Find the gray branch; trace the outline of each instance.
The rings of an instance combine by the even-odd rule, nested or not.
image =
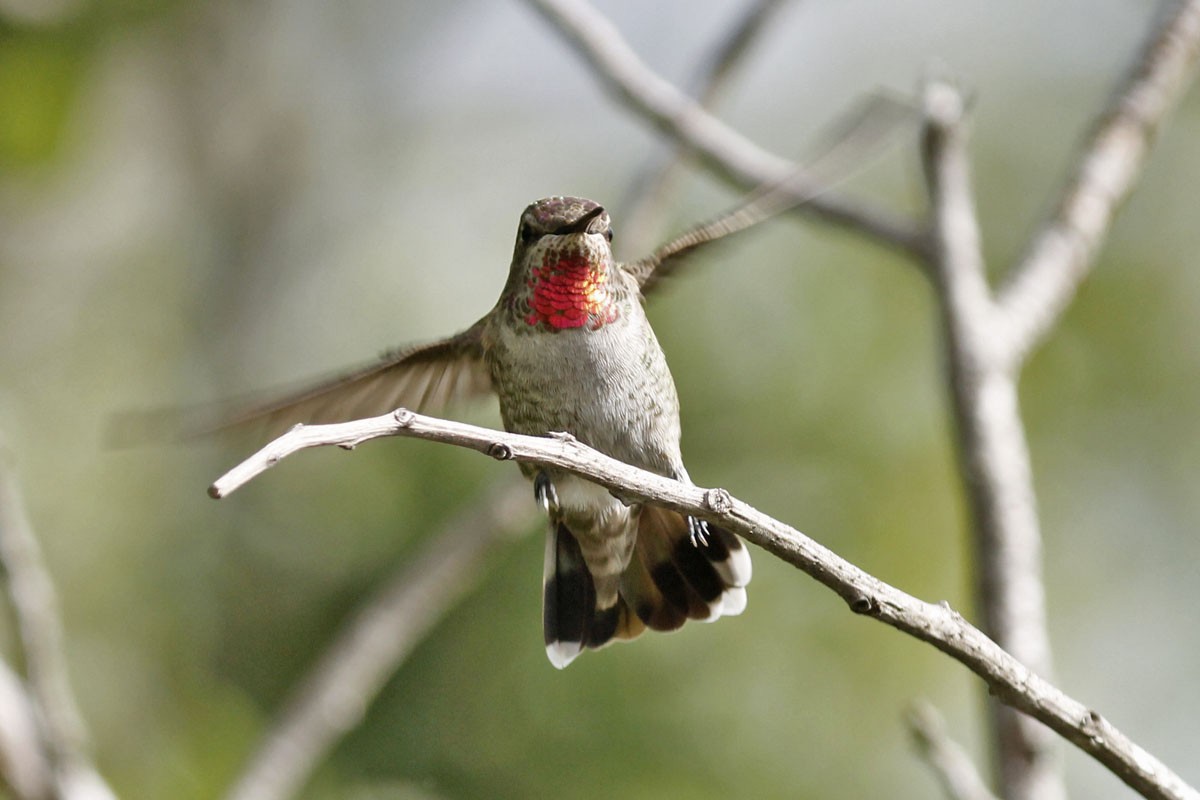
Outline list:
[[[706,489],[681,483],[616,461],[561,433],[547,438],[525,436],[424,416],[401,409],[389,414],[342,424],[295,427],[219,478],[208,490],[213,497],[223,497],[295,452],[312,447],[334,445],[347,449],[381,436],[408,436],[472,449],[499,459],[544,464],[573,472],[633,501],[649,502],[706,519],[738,534],[798,568],[843,598],[854,612],[871,617],[936,647],[978,674],[1000,700],[1041,721],[1107,767],[1124,782],[1149,799],[1200,800],[1200,793],[1096,713],[1068,696],[1010,655],[946,604],[932,604],[917,599],[867,573],[791,527],[760,512],[721,489]]]
[[[1016,377],[996,335],[996,313],[987,283],[971,186],[961,97],[950,85],[935,83],[926,88],[927,126],[923,144],[933,210],[931,255],[945,333],[950,387],[957,426],[958,455],[965,480],[974,534],[977,591],[984,629],[1014,656],[1039,674],[1053,677],[1042,577],[1042,546],[1028,448],[1019,414]],[[1061,800],[1066,794],[1053,735],[1029,718],[992,703],[992,712],[1001,795],[1012,800]]]
[[[1042,340],[1071,301],[1080,282],[1086,277],[1110,228],[1114,214],[1136,185],[1157,129],[1193,80],[1200,51],[1200,0],[1170,3],[1157,30],[1148,40],[1108,107],[1100,114],[1052,214],[1033,239],[1026,255],[1012,273],[1010,281],[999,294],[999,306],[1010,328],[1007,334],[1010,359],[1019,363]]]
[[[665,159],[655,157],[641,169],[633,181],[631,195],[634,200],[626,208],[623,239],[630,252],[642,252],[650,249],[667,199],[686,165],[690,151],[685,145],[675,141]],[[729,82],[730,77],[750,50],[750,46],[765,28],[767,23],[784,4],[783,0],[756,0],[738,18],[704,63],[694,83],[693,92],[697,102],[703,109],[712,110]]]
[[[706,111],[702,106],[655,73],[637,56],[610,21],[583,0],[528,0],[588,63],[596,77],[626,106],[698,156],[716,174],[744,191],[790,179],[804,201],[796,210],[863,233],[879,243],[913,254],[920,253],[924,241],[915,224],[884,210],[863,205],[829,191],[818,191],[795,180],[802,166],[767,151]]]
[[[957,428],[958,447],[975,533],[978,593],[984,629],[1020,661],[1050,679],[1052,670],[1042,577],[1042,544],[1028,448],[1018,409],[1017,376],[1028,354],[1054,324],[1091,267],[1120,202],[1128,195],[1139,175],[1154,131],[1182,94],[1195,68],[1200,44],[1200,1],[1177,2],[1135,59],[1135,66],[1098,122],[1055,214],[1033,241],[1028,256],[996,300],[988,287],[972,193],[961,97],[949,85],[935,83],[926,88],[925,162],[932,207],[930,256],[945,328],[949,379]],[[1066,794],[1053,737],[1029,719],[992,704],[1001,794],[1010,800],[1057,800]]]
[[[24,506],[17,482],[7,462],[8,454],[0,449],[0,560],[7,575],[8,592],[16,619],[25,661],[29,698],[35,710],[44,754],[51,772],[55,797],[71,800],[106,800],[115,796],[91,764],[86,731],[70,686],[56,593]]]
[[[365,712],[391,676],[448,610],[475,587],[482,575],[485,557],[497,544],[528,529],[534,507],[524,481],[505,482],[468,510],[458,514],[424,545],[418,555],[357,609],[292,695],[227,796],[228,800],[281,800],[294,796],[336,743],[360,721]]]
[[[997,800],[983,781],[967,753],[946,734],[944,720],[934,707],[926,701],[917,701],[906,715],[906,723],[918,753],[928,764],[935,774],[949,800]]]
[[[0,659],[0,786],[5,786],[18,800],[40,800],[50,797],[53,783],[50,767],[44,749],[36,711],[22,680],[4,661]]]

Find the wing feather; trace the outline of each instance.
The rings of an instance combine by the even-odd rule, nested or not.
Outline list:
[[[213,427],[217,430],[260,422],[274,432],[298,423],[319,424],[345,421],[379,415],[401,406],[422,413],[439,413],[453,401],[475,398],[486,394],[492,390],[491,377],[485,361],[481,335],[482,326],[478,324],[453,337],[388,353],[372,364],[315,384],[297,392],[233,412]]]
[[[370,364],[264,400],[233,402],[191,409],[164,409],[120,414],[113,420],[108,437],[111,444],[123,446],[157,440],[195,437],[243,427],[257,427],[273,436],[296,424],[324,424],[376,416],[400,407],[423,413],[440,413],[451,403],[479,398],[493,391],[491,375],[484,357],[483,320],[451,338],[388,352]]]
[[[636,280],[644,296],[685,262],[685,256],[700,248],[752,227],[813,199],[845,180],[868,164],[898,138],[896,134],[914,127],[920,116],[910,101],[886,93],[875,93],[848,111],[826,134],[817,155],[792,174],[784,177],[777,183],[761,186],[736,206],[712,220],[693,226],[670,240],[642,259],[624,265]]]

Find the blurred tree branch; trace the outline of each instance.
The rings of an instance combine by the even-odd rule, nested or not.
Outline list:
[[[1052,213],[1029,243],[1028,250],[1000,290],[995,302],[1008,328],[1006,345],[1008,361],[1019,364],[1039,344],[1061,315],[1095,262],[1095,257],[1110,228],[1115,213],[1137,183],[1158,128],[1194,79],[1200,47],[1200,4],[1194,0],[1172,0],[1165,5],[1161,22],[1141,50],[1109,104],[1098,116]]]
[[[4,661],[0,659],[0,785],[8,789],[14,797],[20,800],[38,800],[51,797],[52,777],[40,733],[37,715],[23,681]]]
[[[51,576],[45,565],[6,452],[0,450],[0,559],[7,577],[7,589],[20,637],[26,671],[26,698],[39,735],[38,747],[48,771],[49,796],[66,800],[102,800],[115,797],[91,763],[87,734],[70,686],[57,599]],[[36,777],[25,778],[9,773],[9,784],[15,791],[21,783],[37,791],[47,782]],[[10,732],[25,730],[25,726],[16,718],[28,716],[18,708],[9,709],[14,716],[3,726]],[[20,747],[27,751],[33,744],[25,740]],[[22,763],[20,767],[34,769],[34,763]],[[8,681],[8,688],[15,690],[17,686]]]
[[[208,490],[213,498],[223,498],[290,455],[311,447],[335,445],[346,450],[383,435],[411,437],[472,449],[497,459],[537,463],[565,469],[605,487],[623,499],[651,503],[707,519],[738,534],[803,571],[842,597],[854,612],[871,617],[936,647],[978,674],[1000,700],[1041,721],[1087,753],[1148,799],[1200,800],[1200,793],[1099,715],[1067,695],[1014,658],[944,603],[932,604],[917,599],[867,573],[791,527],[756,510],[722,490],[692,486],[621,463],[561,433],[544,438],[519,435],[426,416],[401,409],[389,414],[341,424],[296,426],[220,477]]]
[[[422,546],[421,551],[358,608],[297,688],[227,796],[231,800],[280,800],[295,795],[338,740],[358,723],[396,668],[448,611],[476,584],[483,570],[486,555],[501,542],[527,530],[535,519],[524,481],[502,481],[481,500],[456,515]]]
[[[946,734],[944,721],[933,705],[925,701],[916,701],[906,715],[906,722],[917,752],[935,773],[942,786],[948,800],[997,800],[988,789],[965,751]]]
[[[665,157],[652,157],[634,178],[631,192],[632,202],[627,203],[623,238],[631,252],[643,252],[653,247],[661,217],[669,197],[689,159],[691,150],[680,142],[674,142]],[[784,5],[784,0],[756,0],[742,13],[704,62],[694,83],[693,92],[697,103],[706,110],[713,108],[728,85],[730,79],[768,23]]]
[[[871,207],[828,191],[820,191],[791,176],[803,174],[802,166],[767,151],[707,112],[702,106],[649,69],[606,18],[582,0],[528,0],[531,4],[572,46],[590,65],[597,78],[627,107],[688,148],[714,173],[745,191],[790,180],[802,202],[795,207],[798,212],[812,214],[827,221],[856,231],[879,243],[915,255],[921,253],[924,241],[919,228],[912,222],[881,208]]]
[[[1154,131],[1188,86],[1200,51],[1200,1],[1175,2],[1134,60],[1133,68],[1095,124],[1092,136],[1085,142],[1056,211],[1034,237],[1029,254],[1013,271],[1010,283],[995,297],[988,284],[971,184],[963,100],[947,83],[931,82],[925,90],[926,126],[924,154],[932,210],[930,255],[945,332],[949,378],[958,435],[959,458],[966,485],[976,543],[977,590],[984,628],[997,642],[1033,670],[1049,678],[1053,674],[1042,573],[1042,543],[1028,446],[1020,416],[1017,384],[1019,373],[1030,351],[1057,320],[1090,269],[1119,203],[1128,195],[1141,171]],[[992,704],[1000,794],[1009,800],[1056,800],[1067,796],[1052,736],[1029,719]]]
[[[1048,677],[1052,674],[1041,567],[1041,542],[1028,448],[1019,414],[1016,376],[998,361],[992,309],[970,181],[961,96],[947,84],[931,83],[926,92],[928,124],[925,143],[929,189],[933,204],[934,272],[945,332],[949,379],[955,417],[960,465],[966,487],[975,539],[976,587],[984,629],[1030,669]],[[1057,800],[1066,794],[1054,744],[1049,732],[1027,719],[993,705],[993,731],[1002,796],[1011,800]]]

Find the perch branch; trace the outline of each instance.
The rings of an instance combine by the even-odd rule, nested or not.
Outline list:
[[[68,800],[97,800],[115,797],[91,764],[86,731],[70,686],[63,644],[63,634],[53,582],[45,565],[6,452],[0,452],[0,560],[7,575],[8,590],[23,650],[30,698],[37,711],[41,739],[56,789],[56,796]]]
[[[300,684],[227,796],[228,800],[281,800],[294,796],[340,738],[358,723],[385,683],[439,619],[478,583],[485,557],[497,543],[529,528],[533,509],[523,482],[505,482],[467,512],[458,514],[424,545],[418,555],[358,608]]]
[[[744,190],[791,181],[801,202],[795,209],[860,232],[878,242],[913,255],[922,253],[923,234],[914,223],[879,209],[869,207],[795,179],[802,166],[767,151],[706,111],[701,105],[655,73],[639,58],[612,23],[583,0],[529,0],[530,4],[549,22],[586,61],[598,79],[627,107],[697,155],[703,163],[723,179]]]
[[[1070,302],[1076,290],[1095,262],[1095,255],[1110,229],[1113,217],[1138,180],[1155,135],[1165,117],[1174,108],[1193,79],[1200,54],[1200,0],[1189,0],[1169,4],[1161,24],[1143,47],[1129,73],[1095,123],[1053,212],[1033,239],[1026,255],[1011,274],[1011,280],[1000,292],[998,302],[1010,328],[1007,337],[1011,361],[1020,362],[1043,339]]]
[[[287,456],[310,447],[335,445],[348,449],[381,435],[414,437],[472,449],[499,459],[545,464],[578,474],[630,500],[652,503],[709,520],[740,535],[805,572],[844,599],[854,612],[867,615],[936,647],[978,674],[998,698],[1046,724],[1111,770],[1118,777],[1148,799],[1200,800],[1200,793],[1095,712],[1065,694],[1015,659],[948,606],[923,602],[875,578],[794,529],[758,511],[722,490],[691,486],[618,462],[562,434],[546,438],[519,435],[425,416],[400,409],[390,414],[343,424],[294,427],[217,480],[208,491],[214,497],[224,497]]]

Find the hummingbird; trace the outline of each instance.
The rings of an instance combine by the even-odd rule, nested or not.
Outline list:
[[[448,338],[387,353],[368,366],[224,419],[219,429],[260,420],[275,430],[295,423],[318,424],[378,415],[399,407],[435,414],[451,402],[495,394],[506,431],[540,437],[563,431],[614,459],[691,484],[682,456],[679,402],[672,374],[643,307],[644,293],[665,277],[685,253],[753,225],[795,201],[795,194],[765,191],[711,222],[693,227],[638,261],[623,263],[613,258],[613,227],[607,209],[592,200],[558,195],[531,203],[521,215],[508,276],[496,305],[475,324]],[[709,621],[743,612],[752,571],[748,548],[735,534],[699,519],[651,504],[624,502],[600,486],[558,468],[521,463],[547,519],[543,582],[543,633],[548,659],[562,670],[583,651],[634,638],[646,630],[674,631],[690,619]]]
[[[679,398],[666,359],[644,312],[643,299],[692,252],[806,202],[838,181],[817,179],[816,164],[843,178],[867,161],[864,156],[917,116],[911,103],[879,93],[854,109],[833,129],[821,157],[776,184],[764,186],[726,213],[684,231],[639,260],[619,263],[612,254],[613,230],[608,211],[594,200],[556,195],[532,202],[521,214],[507,280],[495,305],[476,323],[449,338],[387,352],[373,363],[295,393],[199,424],[181,424],[173,414],[145,419],[149,428],[213,432],[257,421],[277,431],[297,423],[320,424],[380,415],[401,407],[435,415],[452,402],[495,394],[506,431],[537,436],[564,433],[620,461],[690,484],[681,454]],[[600,486],[555,467],[521,463],[547,519],[543,582],[543,633],[548,659],[562,670],[583,651],[639,636],[644,630],[675,631],[689,619],[709,621],[743,612],[753,568],[746,546],[733,532],[653,504],[624,502]],[[128,441],[128,425],[115,438]]]

